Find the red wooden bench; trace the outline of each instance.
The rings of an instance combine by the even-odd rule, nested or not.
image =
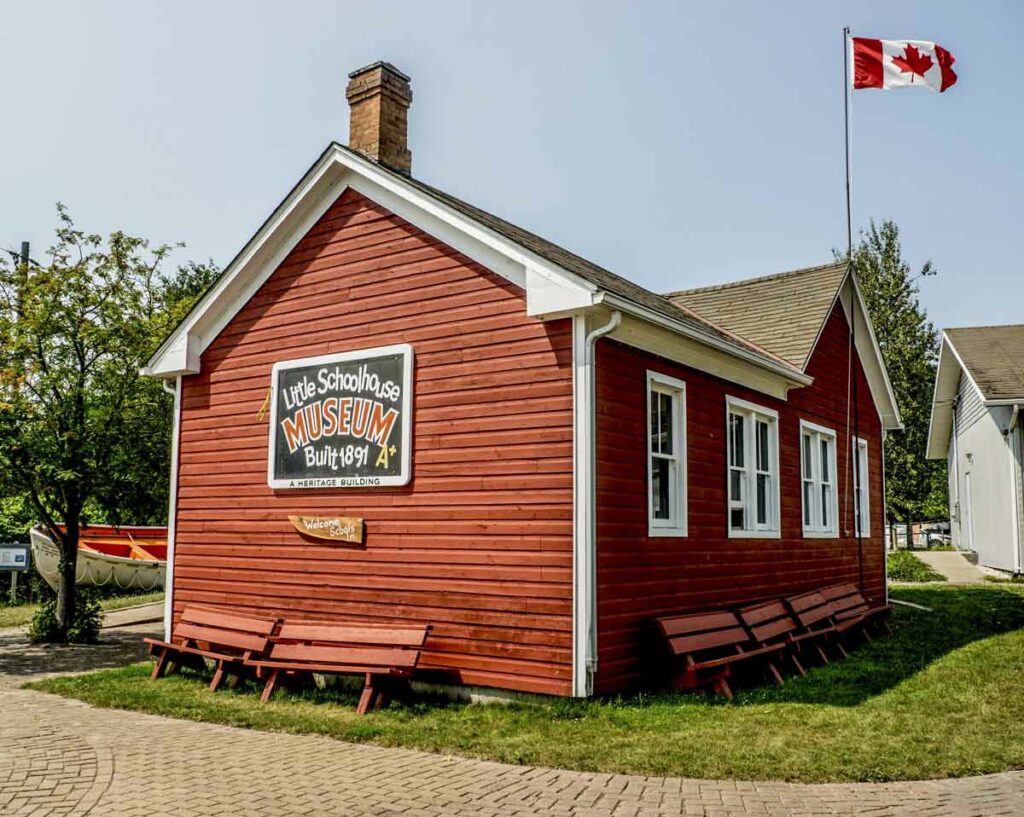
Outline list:
[[[780,598],[747,606],[738,611],[740,617],[755,643],[763,647],[781,644],[786,648],[786,654],[800,675],[807,674],[798,656],[805,642],[810,642],[811,646],[819,646],[813,643],[822,637],[819,632],[805,629]]]
[[[247,662],[265,682],[261,700],[269,700],[282,674],[293,677],[309,676],[313,674],[340,675],[364,675],[366,682],[356,711],[363,715],[371,708],[385,706],[399,684],[406,686],[416,666],[430,626],[397,626],[353,623],[343,624],[308,621],[284,620],[265,658],[254,658]]]
[[[149,638],[144,641],[149,644],[150,654],[156,656],[156,663],[150,678],[157,679],[167,670],[176,671],[185,663],[201,671],[205,669],[204,657],[215,661],[215,670],[210,686],[210,691],[216,691],[226,673],[235,675],[230,685],[235,686],[245,671],[245,662],[266,652],[270,645],[270,638],[279,619],[257,617],[193,607],[186,607],[173,631],[170,642]]]
[[[733,696],[728,680],[735,665],[756,661],[762,663],[780,684],[783,678],[771,659],[785,649],[785,644],[759,645],[753,642],[736,613],[729,611],[716,611],[678,616],[660,617],[656,621],[676,664],[673,668],[673,679],[676,689],[683,691],[710,688],[731,700]]]
[[[886,604],[871,606],[853,583],[843,583],[824,588],[819,592],[830,602],[832,615],[838,631],[842,633],[856,628],[869,642],[872,638],[866,626],[870,623],[877,623],[891,633],[891,628],[887,620],[892,608]]]
[[[816,637],[810,641],[822,661],[827,664],[829,659],[823,645],[825,641],[834,644],[841,654],[846,658],[847,652],[837,637],[839,630],[833,618],[831,602],[818,589],[785,599],[785,603],[801,626],[801,633]]]

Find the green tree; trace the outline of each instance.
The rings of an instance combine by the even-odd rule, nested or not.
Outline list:
[[[940,337],[920,304],[918,283],[921,279],[937,275],[932,262],[928,260],[915,275],[902,255],[898,226],[889,219],[877,226],[873,220],[854,249],[853,262],[905,426],[905,431],[890,433],[885,443],[886,501],[889,522],[945,518],[947,511],[945,462],[927,460],[925,456],[932,396]]]
[[[212,266],[189,265],[171,276],[161,273],[173,246],[150,247],[147,241],[116,231],[106,239],[77,230],[65,208],[59,205],[56,241],[44,264],[13,264],[0,261],[0,467],[11,488],[24,498],[34,515],[50,530],[61,551],[54,638],[65,641],[74,618],[77,552],[81,526],[90,521],[159,522],[166,512],[171,401],[158,384],[139,374],[147,353],[189,309],[197,292],[216,275]]]

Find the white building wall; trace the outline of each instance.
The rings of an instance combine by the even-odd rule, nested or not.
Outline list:
[[[978,554],[979,564],[1010,572],[1019,569],[1020,544],[1016,520],[1021,511],[1017,496],[1021,476],[1014,477],[1014,468],[1019,468],[1019,462],[1013,458],[1011,445],[1016,440],[1003,434],[1010,420],[1012,410],[1007,407],[985,407],[975,388],[966,377],[962,377],[957,414],[955,446],[950,446],[950,501],[954,543],[964,549],[974,549]]]

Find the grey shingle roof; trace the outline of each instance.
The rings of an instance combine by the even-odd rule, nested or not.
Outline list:
[[[690,308],[704,318],[739,335],[802,369],[806,366],[821,329],[829,314],[839,290],[847,275],[847,261],[834,263],[725,284],[670,293],[665,297],[677,305]]]
[[[713,318],[697,314],[685,305],[676,303],[575,254],[558,245],[417,179],[395,173],[382,164],[379,168],[407,184],[540,257],[594,284],[597,288],[616,295],[733,346],[791,367],[791,362],[728,327],[717,325]],[[363,155],[335,142],[336,147],[365,159]]]
[[[1024,400],[1024,324],[992,326],[948,329],[945,333],[986,400]]]

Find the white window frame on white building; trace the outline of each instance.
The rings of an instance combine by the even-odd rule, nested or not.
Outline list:
[[[839,538],[838,516],[837,465],[837,436],[835,430],[806,421],[800,420],[801,497],[801,514],[804,538]]]
[[[726,515],[727,530],[729,538],[780,538],[779,413],[769,408],[727,395],[726,400]],[[759,516],[758,497],[760,485],[765,485],[764,517]],[[734,439],[733,416],[744,418],[739,425],[741,434]],[[742,513],[743,527],[734,526],[735,513]],[[761,438],[762,427],[765,431]]]
[[[871,526],[869,464],[869,455],[868,442],[865,438],[853,437],[851,442],[854,467],[852,477],[854,492],[852,499],[853,503],[854,535],[862,538],[870,536]],[[860,515],[857,514],[858,507],[857,499],[860,494]]]
[[[648,533],[649,537],[683,537],[687,535],[687,492],[686,391],[685,382],[661,373],[647,370],[647,445]],[[654,464],[656,460],[664,463],[668,486],[664,496],[668,506],[656,516],[656,505]],[[656,399],[667,398],[671,416],[667,426],[658,430],[654,428],[654,409],[662,405]]]

